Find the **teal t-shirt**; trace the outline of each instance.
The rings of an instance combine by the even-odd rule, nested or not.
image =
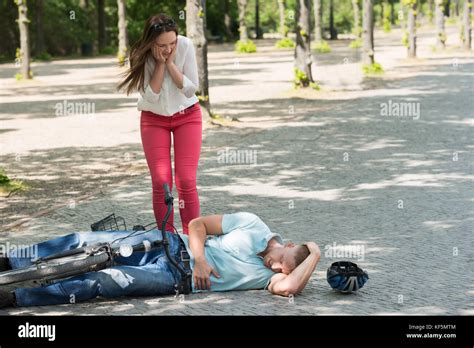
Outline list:
[[[275,273],[270,269],[264,266],[262,257],[256,255],[265,250],[269,240],[275,237],[279,243],[283,243],[280,235],[271,232],[267,225],[255,214],[244,212],[223,215],[222,224],[222,235],[209,237],[205,243],[205,254],[208,264],[218,272],[220,279],[211,274],[210,278],[211,282],[211,291],[248,290],[253,289],[264,289],[268,284],[271,278]],[[180,234],[191,257],[191,267],[194,268],[194,258],[189,247],[188,235]],[[193,292],[200,292],[201,290],[194,289],[194,282],[192,285]]]

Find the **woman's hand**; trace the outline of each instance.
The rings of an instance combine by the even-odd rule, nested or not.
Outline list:
[[[200,260],[196,260],[193,271],[194,285],[196,289],[203,290],[210,290],[211,283],[210,278],[211,272],[215,277],[220,278],[220,275],[209,265],[205,259]]]
[[[166,61],[167,66],[168,65],[174,62],[174,59],[176,55],[177,47],[177,40],[176,43],[172,51],[168,57]]]
[[[165,64],[166,62],[166,58],[162,55],[160,50],[159,49],[157,45],[153,45],[152,48],[152,53],[154,58],[157,63],[161,64]]]

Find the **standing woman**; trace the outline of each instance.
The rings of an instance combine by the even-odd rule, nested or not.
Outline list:
[[[125,74],[124,80],[119,84],[118,89],[126,88],[127,95],[136,90],[141,94],[137,106],[141,113],[140,125],[142,144],[152,180],[153,211],[158,224],[162,221],[166,212],[164,197],[163,184],[167,182],[172,190],[171,147],[171,134],[173,134],[175,177],[179,200],[180,214],[184,233],[188,234],[188,224],[192,219],[200,216],[200,207],[196,184],[196,179],[202,139],[202,115],[198,99],[195,94],[199,85],[195,52],[192,42],[189,38],[179,35],[177,25],[173,19],[163,13],[150,17],[146,22],[142,37],[132,48],[130,54],[130,68]],[[173,223],[173,212],[168,222]]]

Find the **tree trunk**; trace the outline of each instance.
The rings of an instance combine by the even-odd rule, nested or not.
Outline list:
[[[446,0],[444,4],[444,13],[446,17],[450,17],[450,10],[451,2],[450,0]]]
[[[380,22],[382,26],[384,22],[384,10],[385,0],[381,0],[380,3]]]
[[[98,9],[98,47],[100,53],[106,46],[106,30],[105,17],[104,0],[98,0],[98,5],[97,3]]]
[[[445,26],[444,9],[443,0],[436,0],[435,8],[436,26],[437,41],[436,46],[439,49],[444,49],[446,40]]]
[[[363,0],[363,49],[364,53],[363,58],[363,64],[370,65],[374,63],[374,49],[373,30],[374,32],[373,4],[372,0]]]
[[[278,0],[279,20],[279,32],[282,37],[286,37],[285,22],[285,0]]]
[[[125,0],[117,0],[118,12],[118,35],[119,47],[118,49],[119,63],[124,64],[124,61],[128,54],[128,39],[127,28],[126,13],[126,9]]]
[[[208,65],[207,56],[207,41],[205,35],[206,30],[205,26],[206,22],[205,18],[206,14],[204,10],[205,6],[205,0],[186,0],[186,29],[187,35],[192,41],[196,51],[196,56],[199,80],[199,89],[198,93],[205,110],[205,117],[212,115],[211,110],[209,95]],[[198,15],[204,12],[203,16]]]
[[[409,7],[408,18],[408,57],[411,58],[416,58],[416,27],[417,7],[417,3],[415,2]]]
[[[333,40],[337,40],[337,33],[334,24],[334,1],[332,0],[330,0],[330,16],[329,20],[330,30],[330,39]]]
[[[433,1],[435,0],[428,0],[428,13],[429,23],[432,24],[433,22],[433,15],[434,11],[433,6],[434,2]]]
[[[314,0],[314,18],[315,16],[314,41],[316,42],[320,42],[323,40],[322,19],[322,10],[321,1],[323,0]]]
[[[256,39],[262,39],[263,37],[260,26],[260,19],[259,4],[259,0],[256,0],[255,3],[255,33]]]
[[[463,46],[465,49],[470,50],[471,48],[472,37],[471,34],[471,22],[472,4],[472,0],[464,0],[464,4],[463,23],[464,35]]]
[[[458,17],[459,17],[460,11],[460,0],[455,0],[455,16]]]
[[[21,65],[21,74],[23,79],[31,79],[30,60],[30,52],[29,31],[28,27],[29,21],[27,17],[27,5],[26,0],[17,0],[18,10],[19,15],[18,19],[20,36]]]
[[[36,54],[40,54],[44,52],[45,50],[44,38],[43,17],[43,0],[36,0],[36,46],[35,48]]]
[[[354,19],[354,24],[353,33],[359,38],[361,37],[360,18],[359,0],[352,0],[353,15]]]
[[[395,7],[394,0],[391,0],[390,3],[390,21],[391,25],[395,25]]]
[[[245,20],[246,10],[248,4],[248,0],[237,0],[238,1],[239,17],[239,40],[242,41],[248,41],[248,37],[246,24]]]
[[[230,15],[230,11],[229,0],[224,0],[223,4],[224,6],[224,22],[227,38],[230,40],[232,40],[234,35],[233,36],[232,29],[232,19]]]
[[[295,63],[295,68],[305,73],[305,78],[301,82],[303,87],[307,87],[313,80],[311,68],[312,61],[310,43],[311,40],[310,35],[310,0],[298,0],[297,4],[296,19],[296,32]]]

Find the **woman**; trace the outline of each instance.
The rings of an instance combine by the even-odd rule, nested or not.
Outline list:
[[[180,214],[184,233],[188,235],[188,224],[192,219],[200,216],[200,207],[196,184],[196,178],[202,139],[202,116],[198,99],[195,94],[198,88],[198,78],[195,51],[191,40],[178,34],[178,29],[174,20],[164,14],[158,14],[147,19],[142,37],[132,48],[130,54],[130,68],[126,73],[124,80],[119,84],[118,89],[126,88],[127,95],[138,89],[141,96],[138,101],[138,108],[141,112],[141,137],[145,155],[152,179],[153,205],[155,218],[158,224],[163,220],[166,210],[164,199],[163,183],[167,183],[172,189],[171,155],[171,134],[173,134],[175,179],[178,193]],[[173,224],[173,213],[168,221]]]

